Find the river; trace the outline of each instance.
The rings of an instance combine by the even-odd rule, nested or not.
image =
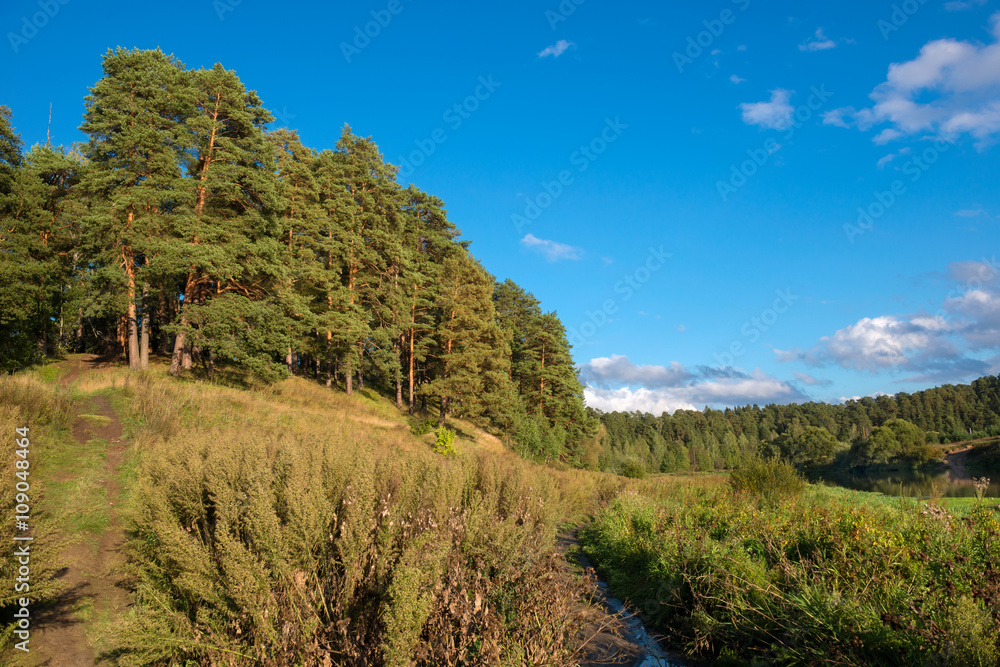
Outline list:
[[[879,492],[887,496],[924,497],[939,495],[943,497],[970,497],[975,496],[973,477],[965,467],[968,449],[948,454],[944,466],[937,470],[913,470],[902,466],[896,470],[884,470],[859,474],[849,473],[834,473],[822,475],[822,481],[857,490]],[[992,479],[985,493],[985,497],[1000,498],[1000,472],[986,476]]]

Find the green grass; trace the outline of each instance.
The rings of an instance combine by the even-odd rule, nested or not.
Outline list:
[[[586,555],[610,581],[612,592],[625,597],[645,613],[652,625],[695,657],[743,663],[796,664],[823,662],[858,665],[959,664],[995,664],[997,636],[991,632],[1000,618],[1000,514],[985,504],[946,520],[924,515],[918,501],[809,485],[800,497],[775,503],[758,495],[734,493],[719,485],[701,487],[695,483],[637,487],[615,499],[581,535]]]
[[[113,422],[112,418],[103,415],[87,414],[79,414],[77,418],[84,420],[89,425],[96,428],[101,428]]]
[[[60,366],[60,360],[50,359],[43,364],[35,367],[34,372],[42,381],[50,383],[56,383],[66,372],[65,367]]]

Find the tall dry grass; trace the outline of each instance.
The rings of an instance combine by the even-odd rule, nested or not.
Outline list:
[[[581,624],[581,584],[565,576],[551,550],[558,525],[588,510],[594,500],[613,496],[620,482],[604,476],[546,470],[467,440],[458,441],[457,457],[436,456],[425,441],[412,436],[404,418],[384,400],[333,393],[297,378],[267,390],[250,392],[192,383],[175,383],[153,373],[123,379],[143,451],[125,548],[136,602],[116,641],[115,657],[122,665],[213,664],[242,665],[553,665],[573,663],[574,638]]]

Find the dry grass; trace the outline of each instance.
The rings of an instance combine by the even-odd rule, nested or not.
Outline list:
[[[87,384],[126,392],[142,454],[126,546],[135,594],[133,612],[118,636],[114,658],[124,665],[211,664],[246,665],[572,665],[575,638],[585,620],[579,612],[581,582],[561,575],[552,551],[557,525],[585,516],[595,504],[614,496],[622,485],[618,478],[575,471],[553,471],[523,461],[493,438],[462,423],[452,424],[460,433],[457,457],[435,455],[425,439],[412,436],[405,418],[388,400],[360,394],[348,397],[295,377],[268,389],[250,391],[164,378],[161,368],[142,375],[108,373]]]

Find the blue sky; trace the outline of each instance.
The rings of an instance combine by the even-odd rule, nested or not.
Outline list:
[[[0,9],[0,103],[9,105],[26,144],[44,142],[50,102],[54,143],[77,142],[86,91],[99,77],[101,54],[114,47],[162,48],[193,68],[221,62],[257,91],[282,125],[298,130],[307,146],[332,148],[345,122],[379,144],[387,160],[402,167],[402,178],[440,197],[487,269],[500,278],[512,278],[557,312],[570,331],[590,405],[604,409],[668,410],[755,403],[819,400],[916,390],[1000,372],[1000,193],[995,186],[1000,168],[1000,7],[991,1],[810,3],[747,0],[700,3],[603,2],[593,0],[487,3],[392,1],[288,4],[284,10],[253,0],[204,0],[156,5],[104,1],[99,12],[82,0],[9,0]]]

